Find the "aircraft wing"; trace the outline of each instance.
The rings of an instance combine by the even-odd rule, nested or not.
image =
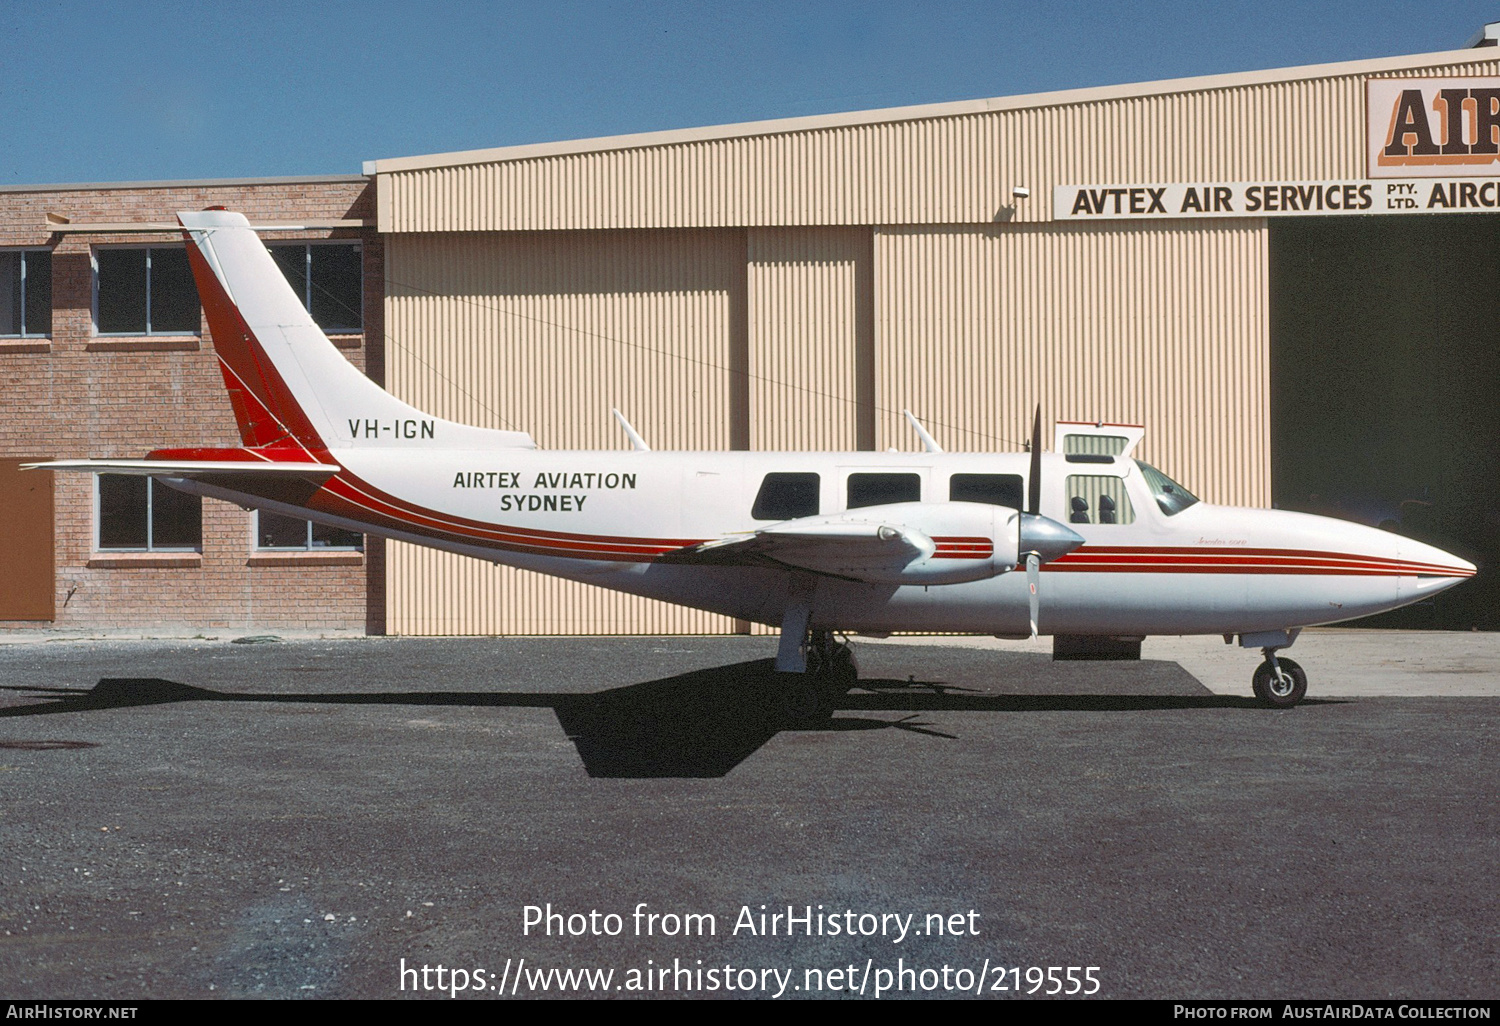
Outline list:
[[[933,547],[931,541],[894,525],[821,523],[808,524],[792,521],[760,531],[711,540],[673,554],[668,561],[716,565],[759,565],[774,564],[852,580],[868,580],[871,571],[896,572],[922,555]]]
[[[922,504],[902,503],[784,521],[759,530],[728,535],[671,553],[663,561],[678,563],[774,566],[867,583],[899,584],[912,583],[939,584],[976,580],[1001,574],[1016,566],[1016,510],[969,503]]]

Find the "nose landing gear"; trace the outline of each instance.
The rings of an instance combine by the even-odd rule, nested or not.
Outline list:
[[[1264,650],[1266,658],[1253,674],[1252,685],[1255,696],[1273,708],[1291,708],[1300,702],[1305,696],[1307,688],[1307,676],[1298,663],[1288,658],[1278,658],[1273,647]]]
[[[1294,707],[1305,697],[1307,689],[1307,676],[1299,664],[1289,658],[1278,658],[1276,653],[1294,643],[1302,628],[1289,628],[1284,630],[1266,631],[1238,635],[1239,646],[1243,648],[1260,648],[1264,655],[1264,661],[1254,672],[1252,686],[1255,697],[1272,708],[1284,709]],[[1235,635],[1224,634],[1226,644],[1234,643]]]

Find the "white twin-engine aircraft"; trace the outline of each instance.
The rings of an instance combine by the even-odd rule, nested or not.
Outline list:
[[[780,627],[780,701],[802,719],[822,718],[857,677],[850,650],[835,633],[960,632],[1019,638],[1044,634],[1129,642],[1151,634],[1221,634],[1266,655],[1253,677],[1254,693],[1271,706],[1292,707],[1306,694],[1305,672],[1276,651],[1292,644],[1301,628],[1390,610],[1433,595],[1476,573],[1474,565],[1427,544],[1352,523],[1296,513],[1209,505],[1131,454],[1142,429],[1060,423],[1055,448],[1087,451],[1041,453],[1039,410],[1029,454],[944,453],[914,418],[925,452],[653,452],[621,416],[631,451],[543,451],[527,433],[478,428],[431,417],[388,394],[353,367],[315,324],[244,216],[214,209],[179,215],[199,293],[242,436],[243,448],[158,449],[143,459],[46,462],[42,467],[153,476],[189,492]]]

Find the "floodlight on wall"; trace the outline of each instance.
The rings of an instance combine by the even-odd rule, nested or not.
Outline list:
[[[1012,189],[1012,196],[1018,199],[1024,199],[1030,197],[1030,189],[1024,186],[1017,186]]]
[[[60,214],[48,211],[45,216],[47,223],[57,225],[65,225],[71,223],[71,219]]]

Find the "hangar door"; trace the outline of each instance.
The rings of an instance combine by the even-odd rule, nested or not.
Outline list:
[[[1500,221],[1484,215],[1282,219],[1270,223],[1272,492],[1276,507],[1335,516],[1393,530],[1440,546],[1479,563],[1481,574],[1426,603],[1359,622],[1369,626],[1454,629],[1500,629]]]

